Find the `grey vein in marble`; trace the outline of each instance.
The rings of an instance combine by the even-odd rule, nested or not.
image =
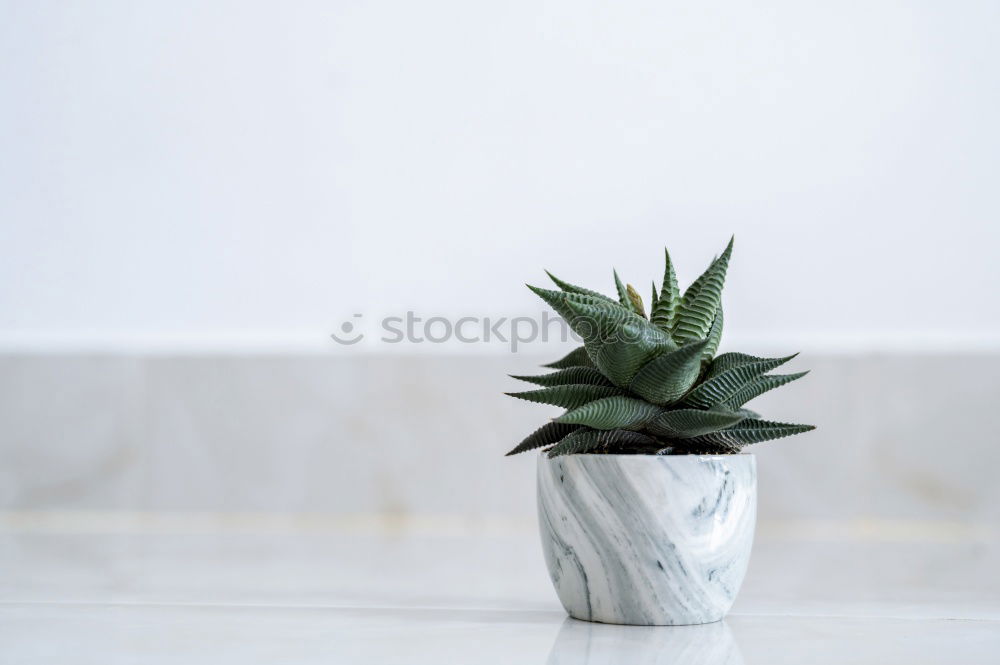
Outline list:
[[[573,455],[550,459],[541,454],[538,465],[538,512],[545,561],[560,600],[571,617],[604,623],[650,625],[679,625],[709,623],[722,619],[734,601],[748,564],[756,518],[756,464],[753,455],[701,456]]]

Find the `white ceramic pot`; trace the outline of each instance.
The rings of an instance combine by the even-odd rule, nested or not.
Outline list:
[[[710,623],[722,619],[730,608],[744,577],[751,549],[756,518],[756,466],[753,454],[711,456],[569,455],[550,459],[541,453],[538,464],[538,508],[543,549],[551,579],[566,611],[574,618],[605,623],[647,625],[680,625]]]

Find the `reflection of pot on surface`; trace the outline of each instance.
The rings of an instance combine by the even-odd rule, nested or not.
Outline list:
[[[607,625],[581,621],[567,618],[560,629],[547,661],[548,665],[659,665],[743,665],[743,660],[732,633],[725,622],[689,626],[659,627]]]

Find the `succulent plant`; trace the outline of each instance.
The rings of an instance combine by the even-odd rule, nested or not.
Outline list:
[[[568,411],[529,435],[507,455],[545,447],[549,456],[580,453],[633,454],[725,454],[739,452],[743,446],[813,430],[814,426],[768,421],[743,406],[755,397],[799,378],[808,373],[768,374],[794,357],[766,358],[733,352],[716,355],[723,327],[721,295],[733,245],[733,240],[681,296],[670,255],[665,249],[665,274],[659,292],[654,282],[649,316],[637,291],[614,274],[618,299],[565,282],[548,272],[559,291],[528,286],[554,309],[583,340],[584,345],[545,367],[556,371],[538,376],[512,377],[538,385],[539,389],[507,394],[525,400],[564,407]]]

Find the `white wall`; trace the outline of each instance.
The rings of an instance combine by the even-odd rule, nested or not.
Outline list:
[[[412,307],[428,314],[505,314],[540,310],[521,282],[542,280],[542,266],[575,281],[607,288],[611,263],[644,286],[660,271],[660,246],[669,243],[687,280],[736,232],[738,243],[728,291],[728,329],[746,336],[894,341],[930,337],[945,345],[1000,339],[998,276],[1000,137],[1000,4],[993,2],[726,3],[396,2],[1,2],[0,41],[0,340],[103,340],[126,345],[147,338],[225,341],[243,336],[320,339],[354,311],[376,316]]]

